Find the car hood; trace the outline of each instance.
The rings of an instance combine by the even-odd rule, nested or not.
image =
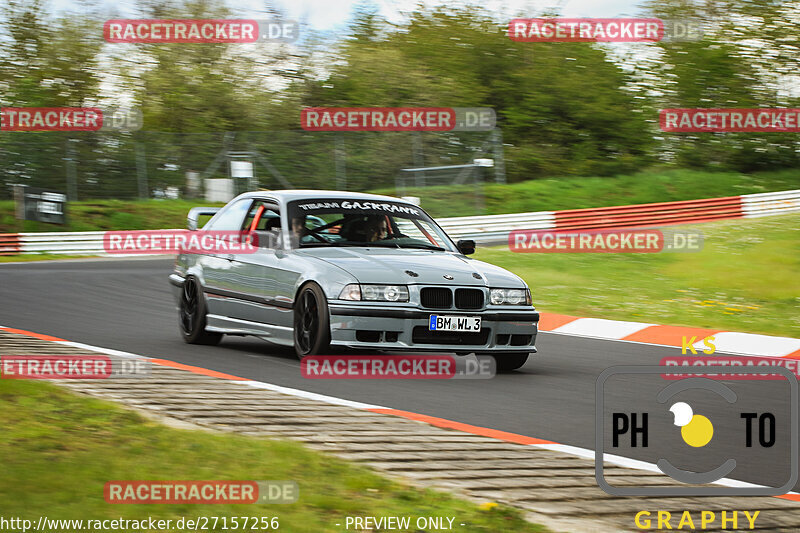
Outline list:
[[[500,267],[449,252],[409,249],[391,249],[362,247],[319,248],[298,251],[300,254],[338,266],[352,275],[361,283],[436,284],[471,286],[486,286],[504,288],[525,288],[524,282],[517,276]],[[417,274],[417,276],[408,275],[407,270]],[[444,276],[453,276],[452,280]]]

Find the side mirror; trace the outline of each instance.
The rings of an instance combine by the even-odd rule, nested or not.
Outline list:
[[[221,208],[215,207],[196,207],[189,210],[187,217],[187,229],[193,231],[197,229],[197,222],[200,216],[212,216],[222,209]]]
[[[475,253],[476,244],[474,240],[458,240],[456,244],[459,251],[464,255],[469,255]]]

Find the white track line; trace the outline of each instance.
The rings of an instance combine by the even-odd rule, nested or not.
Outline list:
[[[319,401],[331,404],[355,408],[364,410],[375,409],[387,409],[389,408],[330,396],[292,388],[256,381],[236,381],[238,383],[256,388],[268,390],[307,399]]]

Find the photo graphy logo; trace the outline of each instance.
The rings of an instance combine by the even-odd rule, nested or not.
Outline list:
[[[724,373],[746,375],[780,374],[784,385],[778,388],[775,381],[749,380],[722,382],[704,377],[691,377],[663,382],[664,365],[611,367],[602,372],[596,383],[596,417],[595,472],[598,485],[607,493],[618,496],[685,496],[782,495],[792,490],[798,479],[798,383],[795,375],[784,367],[724,367],[670,366],[669,373],[688,375]],[[646,456],[669,483],[614,483],[620,479],[605,476],[606,453],[612,462],[616,457]],[[731,480],[738,472],[747,472],[758,477],[752,483]]]

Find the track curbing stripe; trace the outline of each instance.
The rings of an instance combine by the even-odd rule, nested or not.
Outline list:
[[[689,339],[696,337],[693,348],[704,348],[703,339],[714,335],[718,352],[759,357],[785,357],[796,358],[800,357],[800,339],[751,333],[734,332],[716,329],[661,325],[645,323],[593,318],[574,317],[556,314],[550,319],[550,313],[540,313],[540,331],[551,333],[598,339],[664,346],[683,347],[683,338]]]
[[[368,409],[369,411],[382,414],[387,414],[425,423],[435,426],[448,429],[453,429],[464,432],[519,444],[529,445],[552,444],[556,443],[546,440],[498,430],[476,426],[450,420],[417,413],[388,408],[379,408],[377,409]]]
[[[56,342],[70,342],[60,338],[42,334],[32,332],[25,330],[2,326],[0,326],[0,330],[36,338],[42,340]]]
[[[628,336],[654,325],[655,324],[592,318],[579,318],[553,330],[554,332],[614,340],[620,340]]]
[[[200,367],[193,366],[162,359],[150,358],[150,362],[159,365],[188,371],[194,373],[210,377],[214,377],[238,382],[243,381],[249,381],[245,378],[236,376]]]

